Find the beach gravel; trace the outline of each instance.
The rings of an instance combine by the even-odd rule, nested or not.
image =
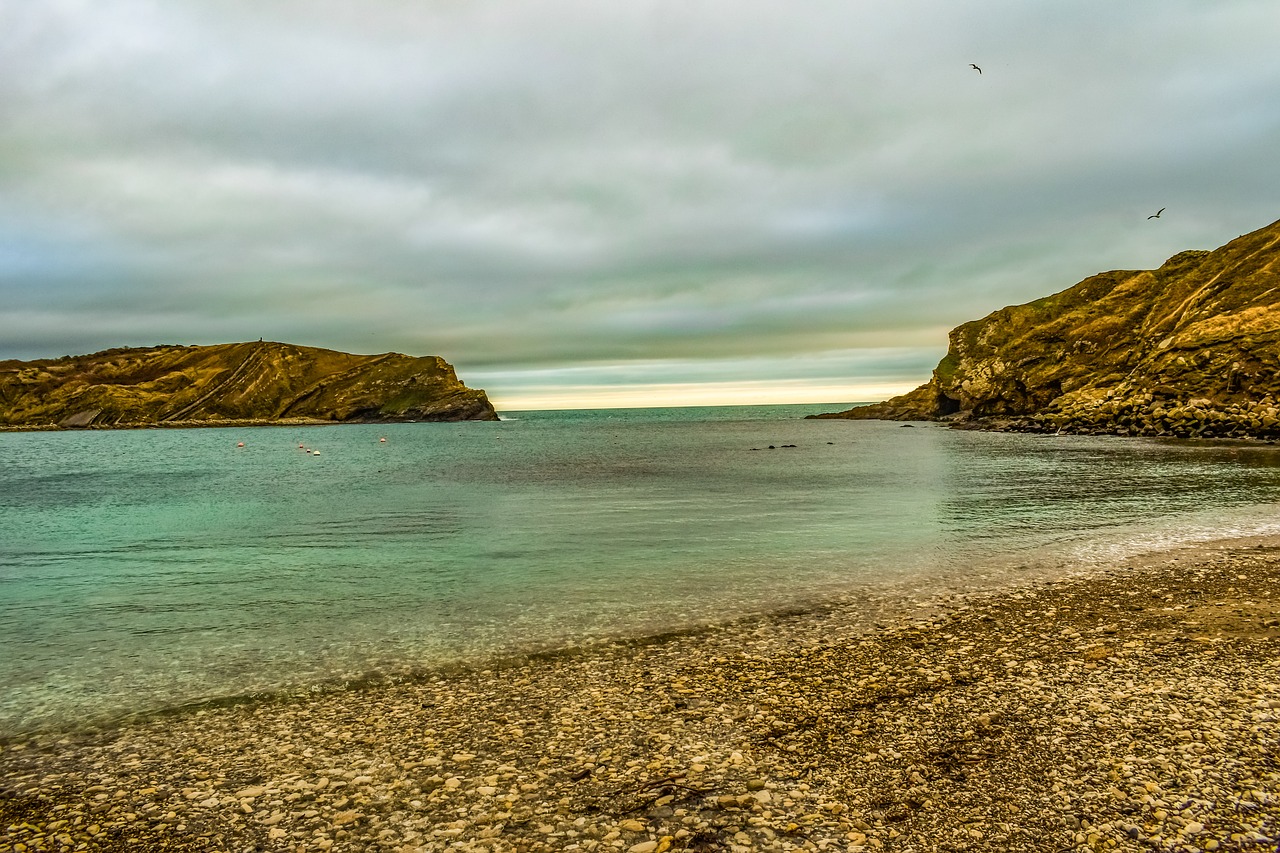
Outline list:
[[[1034,580],[993,592],[905,600],[895,616],[871,618],[854,603],[739,621],[717,628],[436,672],[412,680],[189,709],[100,728],[6,739],[0,748],[0,853],[69,850],[380,851],[859,851],[1278,850],[1280,838],[1280,549],[1242,546],[1138,563],[1058,581]]]

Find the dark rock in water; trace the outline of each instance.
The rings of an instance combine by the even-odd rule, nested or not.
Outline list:
[[[1058,293],[1027,304],[1007,307],[951,331],[949,350],[925,385],[885,402],[814,417],[831,418],[947,421],[959,426],[1019,431],[1189,437],[1280,438],[1280,313],[1280,221],[1210,251],[1186,251],[1174,256],[1157,270],[1103,272]]]
[[[396,353],[366,356],[321,349],[263,341],[202,347],[167,346],[112,349],[90,355],[33,361],[0,361],[0,427],[88,428],[293,423],[497,420],[496,413],[483,391],[468,388],[458,379],[452,366],[439,357],[413,357]]]

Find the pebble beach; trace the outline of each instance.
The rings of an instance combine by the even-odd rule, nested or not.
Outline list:
[[[1239,543],[1134,561],[1068,580],[1029,580],[1000,590],[912,599],[873,621],[853,599],[813,610],[756,617],[706,629],[431,672],[409,679],[193,707],[90,729],[15,736],[0,742],[0,853],[68,850],[301,851],[850,851],[1278,850],[1280,838],[1280,545]]]

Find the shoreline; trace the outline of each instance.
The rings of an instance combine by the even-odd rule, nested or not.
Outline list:
[[[1273,545],[1280,551],[1280,532],[1255,532],[1227,537],[1199,538],[1159,545],[1155,550],[1124,553],[1103,558],[1055,560],[1024,556],[970,564],[961,570],[836,586],[779,603],[686,622],[635,625],[625,630],[573,638],[553,637],[538,641],[514,641],[485,650],[419,661],[388,661],[365,670],[319,676],[313,680],[228,692],[172,698],[168,703],[152,701],[130,708],[76,708],[16,727],[0,727],[0,748],[35,738],[55,736],[70,737],[140,725],[197,712],[235,706],[312,700],[325,696],[408,685],[477,670],[508,669],[541,661],[612,653],[678,641],[712,640],[726,632],[761,634],[780,624],[787,626],[774,639],[785,643],[798,626],[822,625],[826,636],[856,639],[938,610],[954,609],[972,598],[984,598],[1052,581],[1088,578],[1118,563],[1141,565],[1148,561],[1175,558],[1194,560],[1221,550]]]
[[[309,418],[192,420],[153,422],[137,422],[107,425],[92,425],[81,427],[65,427],[58,424],[40,424],[0,425],[0,432],[65,432],[69,433],[182,429],[337,426],[350,425],[386,425],[418,423],[494,422],[475,418],[431,418],[421,417],[417,419],[383,419],[329,420]]]
[[[455,850],[874,850],[1275,849],[1280,820],[1280,546],[1239,541],[1121,561],[1109,569],[1057,579],[1033,578],[985,592],[939,596],[865,631],[848,605],[744,619],[719,627],[506,660],[317,694],[181,709],[97,730],[39,734],[0,745],[0,848],[207,850]]]
[[[348,423],[369,423],[364,421],[331,421],[307,418],[294,419],[234,419],[207,421],[188,421],[140,422],[106,425],[90,425],[82,427],[65,427],[56,423],[40,424],[20,424],[0,425],[0,432],[96,432],[138,430],[255,427],[267,427],[271,426],[290,427],[337,425]]]

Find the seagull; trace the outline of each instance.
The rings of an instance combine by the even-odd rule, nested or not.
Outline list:
[[[970,63],[970,67],[977,71],[980,74],[982,74],[982,69],[978,66],[975,64]]]
[[[1147,219],[1159,218],[1165,208],[1163,207],[1156,213],[1147,217]]]

